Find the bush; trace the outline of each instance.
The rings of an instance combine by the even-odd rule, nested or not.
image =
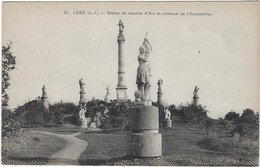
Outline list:
[[[240,114],[233,111],[230,111],[230,112],[226,114],[224,119],[226,120],[233,121],[234,121],[239,118],[240,115],[238,115]]]
[[[205,110],[205,106],[199,105],[197,106],[193,104],[189,104],[189,103],[185,106],[181,105],[179,106],[179,110],[181,114],[181,115],[186,121],[187,122],[200,122],[207,118],[208,118],[207,113],[208,111]]]
[[[243,112],[243,113],[240,118],[238,118],[235,122],[236,125],[233,131],[233,132],[237,132],[242,136],[246,138],[252,139],[253,140],[257,140],[259,137],[259,114],[257,113],[255,114],[253,110],[249,109],[245,109]]]
[[[12,110],[6,109],[2,109],[2,137],[8,137],[13,134],[17,132],[20,128],[20,124],[16,121],[14,116],[12,112],[10,111]]]

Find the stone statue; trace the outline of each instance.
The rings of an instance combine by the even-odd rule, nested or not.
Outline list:
[[[120,19],[119,21],[119,25],[118,23],[119,29],[119,35],[122,35],[124,30],[124,25],[122,21]]]
[[[107,91],[104,99],[106,101],[108,101],[108,96],[110,95],[109,86],[110,85],[107,85],[106,90]]]
[[[45,84],[44,86],[43,84],[42,91],[42,95],[47,95],[46,90]]]
[[[164,112],[165,116],[165,119],[171,119],[171,113],[168,109],[168,108],[167,106]]]
[[[85,83],[84,84],[82,77],[79,81],[80,89],[82,91],[84,91],[84,87]]]
[[[135,96],[135,101],[141,101],[141,92],[138,90],[136,90],[134,94]]]
[[[194,97],[193,95],[193,103],[196,107],[198,104],[198,99],[199,101],[198,93],[199,89],[196,85],[193,93]]]
[[[139,53],[140,51],[138,58],[139,65],[137,71],[137,75],[136,82],[138,90],[141,92],[141,100],[144,101],[150,102],[151,101],[150,88],[151,85],[150,84],[151,70],[149,60],[149,56],[152,50],[152,48],[147,38],[147,34],[142,45],[139,49]]]
[[[79,112],[79,117],[84,119],[85,117],[86,110],[85,109],[81,109]]]
[[[163,81],[162,79],[159,79],[157,83],[158,85],[158,91],[162,92],[160,91],[162,91],[162,87]]]
[[[199,89],[199,87],[195,86],[195,88],[193,94],[195,96],[197,96]]]

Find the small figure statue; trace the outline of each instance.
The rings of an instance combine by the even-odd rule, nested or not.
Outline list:
[[[86,109],[85,111],[85,109],[81,109],[79,112],[79,117],[83,119],[85,118]]]
[[[122,21],[120,19],[119,21],[119,25],[118,23],[119,29],[119,35],[122,35],[124,30],[124,25]]]
[[[158,91],[161,92],[162,91],[162,87],[163,81],[162,79],[159,79],[157,83],[158,85]]]
[[[97,127],[95,122],[92,122],[90,125],[91,130],[92,129],[96,129]]]
[[[84,91],[84,87],[85,83],[84,84],[82,77],[79,81],[80,89],[82,91]]]
[[[136,90],[134,94],[135,96],[135,101],[141,101],[141,92],[138,90]]]
[[[195,88],[193,94],[195,96],[197,96],[199,89],[199,87],[195,86]]]
[[[106,90],[107,91],[104,99],[107,103],[108,100],[108,96],[110,95],[109,86],[110,85],[107,85]]]
[[[168,107],[166,107],[164,112],[165,116],[165,119],[171,119],[171,113],[168,109]]]
[[[47,93],[46,94],[46,89],[45,85],[43,85],[42,90],[42,95],[46,95]]]
[[[151,69],[150,67],[149,58],[148,60],[151,50],[152,52],[152,48],[147,38],[147,33],[146,36],[142,45],[139,49],[139,53],[140,51],[138,58],[139,65],[137,71],[137,75],[136,82],[138,89],[141,93],[141,100],[143,101],[147,101],[147,102],[151,101],[150,86]]]
[[[193,95],[193,104],[196,106],[198,106],[198,99],[199,101],[198,93],[199,89],[196,85],[193,93],[194,97]]]

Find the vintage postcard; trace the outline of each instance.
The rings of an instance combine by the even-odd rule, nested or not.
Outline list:
[[[78,165],[155,166],[259,166],[259,104],[260,6],[259,2],[30,2],[6,2],[2,2],[2,145],[1,164],[6,165]]]

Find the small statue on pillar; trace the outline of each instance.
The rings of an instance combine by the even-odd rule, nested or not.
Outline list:
[[[151,85],[150,84],[151,70],[149,60],[149,56],[152,50],[152,47],[147,38],[147,33],[146,36],[142,45],[139,49],[139,53],[140,51],[138,58],[139,65],[137,71],[137,75],[136,82],[138,90],[141,92],[141,100],[145,102],[146,105],[151,105],[151,98],[150,89]]]
[[[195,88],[193,94],[193,104],[196,106],[198,106],[198,99],[199,99],[198,95],[199,87],[195,86]]]

